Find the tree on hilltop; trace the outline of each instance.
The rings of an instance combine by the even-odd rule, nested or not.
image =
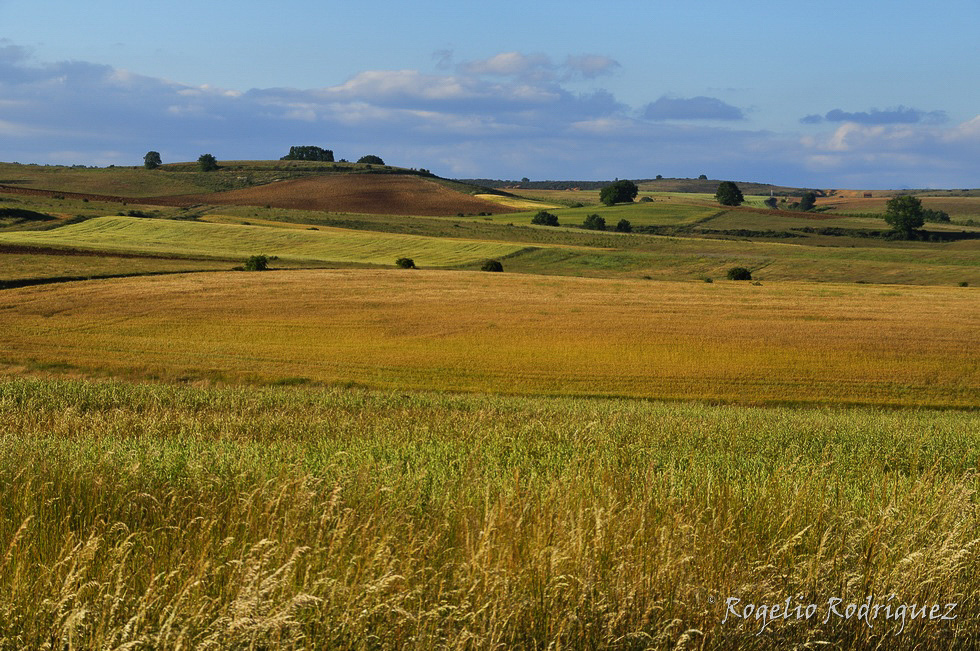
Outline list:
[[[739,206],[744,200],[743,194],[735,183],[730,181],[722,181],[719,185],[715,195],[716,199],[720,204],[730,206]]]
[[[198,161],[201,171],[207,172],[219,169],[219,166],[215,157],[210,154],[203,154],[199,157]]]
[[[288,154],[279,160],[297,160],[327,162],[334,162],[334,154],[332,150],[325,149],[315,146],[291,146]]]
[[[366,155],[357,160],[357,163],[362,164],[385,165],[384,161],[378,156],[374,155]]]
[[[603,187],[600,191],[600,201],[607,206],[611,206],[616,203],[626,203],[633,202],[638,193],[638,187],[632,181],[626,180],[619,180],[610,185]]]
[[[144,157],[144,165],[145,169],[152,170],[158,168],[162,163],[161,155],[155,151],[148,151]]]

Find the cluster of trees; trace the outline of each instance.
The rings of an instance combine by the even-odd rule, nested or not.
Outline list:
[[[288,154],[279,160],[297,160],[327,162],[334,162],[334,151],[314,146],[291,146]],[[162,165],[162,159],[160,153],[156,151],[148,151],[144,157],[144,167],[149,170],[154,170]],[[198,162],[202,171],[211,171],[219,169],[217,161],[212,154],[204,154],[199,157]],[[356,162],[362,164],[385,165],[383,159],[375,155],[365,155]],[[428,170],[419,170],[424,173],[431,174]],[[341,162],[348,162],[342,158]]]
[[[585,219],[583,223],[583,228],[590,230],[606,231],[606,222],[604,218],[597,214],[590,214]],[[628,233],[632,232],[632,225],[627,219],[622,219],[616,224],[615,231],[618,232]]]
[[[332,150],[325,149],[315,146],[291,146],[288,154],[279,160],[296,160],[326,162],[334,162],[334,154]]]

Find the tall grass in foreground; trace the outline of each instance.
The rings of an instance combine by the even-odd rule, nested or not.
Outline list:
[[[517,398],[305,389],[198,389],[167,386],[8,379],[0,390],[0,649],[459,648],[783,648],[828,642],[849,648],[968,648],[980,635],[980,530],[975,492],[980,451],[980,414],[969,412],[724,407],[617,400]],[[774,621],[759,636],[760,621],[724,621],[727,596],[755,603],[826,603],[831,596],[858,603],[895,594],[894,604],[959,603],[952,621],[892,620],[823,619]]]

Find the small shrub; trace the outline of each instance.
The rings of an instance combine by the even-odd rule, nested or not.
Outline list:
[[[970,284],[966,281],[961,281],[959,284],[960,287],[968,287],[969,285]]]
[[[616,232],[628,233],[632,232],[632,227],[630,222],[625,219],[621,219],[617,224],[615,228]]]
[[[727,278],[730,280],[752,280],[752,278],[750,270],[744,267],[732,267],[727,272]]]
[[[413,259],[405,257],[401,257],[396,259],[395,263],[397,267],[405,269],[417,269]]]
[[[268,257],[264,255],[257,255],[248,257],[244,264],[244,271],[263,271],[268,269]]]
[[[706,283],[713,283],[713,279],[710,277],[706,277],[702,280]]]
[[[490,259],[485,261],[481,267],[481,271],[490,272],[502,272],[503,268],[502,264],[498,260]]]

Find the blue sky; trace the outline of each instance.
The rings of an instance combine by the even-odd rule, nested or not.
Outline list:
[[[75,2],[0,0],[0,161],[76,164],[138,164],[148,149],[160,151],[165,161],[192,160],[205,151],[221,159],[278,158],[292,145],[313,144],[334,150],[339,159],[376,153],[392,164],[428,168],[443,176],[550,179],[593,179],[695,176],[817,187],[980,187],[980,5],[976,0],[947,0],[929,5],[902,0],[798,3],[770,1],[524,2],[466,3],[435,0],[416,2],[251,1]]]

